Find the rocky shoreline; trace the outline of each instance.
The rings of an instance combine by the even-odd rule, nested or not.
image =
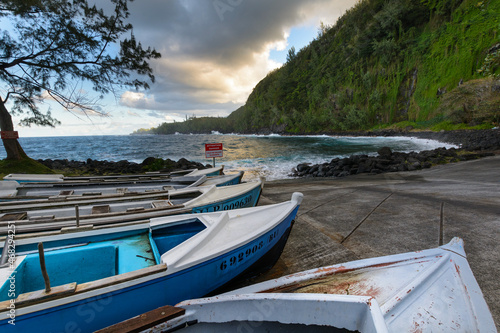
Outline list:
[[[366,132],[353,132],[349,135],[358,136],[402,136],[436,140],[442,142],[450,143],[461,147],[448,149],[442,148],[426,151],[405,153],[393,152],[387,147],[381,148],[378,152],[378,156],[356,155],[341,159],[337,158],[325,163],[319,164],[302,163],[292,170],[292,176],[297,177],[343,177],[362,173],[377,174],[387,172],[410,171],[428,168],[436,165],[475,159],[495,155],[495,151],[500,151],[500,128],[491,130],[478,130],[472,131],[468,130],[433,132],[406,132],[388,131]]]
[[[292,176],[297,177],[343,177],[363,173],[376,174],[388,172],[411,171],[429,168],[436,165],[475,159],[488,156],[495,156],[493,152],[464,153],[459,149],[452,148],[450,149],[442,148],[426,151],[405,153],[397,152],[392,152],[389,147],[384,147],[378,150],[378,156],[358,155],[354,155],[347,158],[336,158],[327,163],[311,165],[310,163],[299,164],[292,172]]]

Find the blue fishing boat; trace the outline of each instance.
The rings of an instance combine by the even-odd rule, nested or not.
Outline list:
[[[7,331],[14,324],[16,330],[27,332],[60,332],[71,331],[90,332],[116,323],[167,304],[173,305],[182,300],[206,295],[242,275],[271,267],[278,258],[285,244],[303,197],[301,193],[294,193],[290,201],[278,204],[220,212],[173,216],[153,219],[148,223],[69,233],[38,234],[16,237],[15,244],[7,236],[0,263],[0,331]]]
[[[211,212],[256,206],[260,197],[263,185],[263,180],[228,186],[218,187],[214,185],[174,190],[163,193],[152,193],[133,196],[114,196],[100,199],[94,198],[81,197],[76,200],[41,200],[14,202],[0,205],[0,237],[7,232],[8,225],[16,224],[16,234],[52,230],[83,225],[101,225],[130,222],[169,215],[191,213]]]

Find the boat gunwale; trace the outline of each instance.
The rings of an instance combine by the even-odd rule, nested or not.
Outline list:
[[[300,320],[295,317],[284,318],[286,312],[291,311],[288,307],[282,312],[277,310],[280,321],[272,316],[266,319],[267,315],[259,311],[274,309],[276,305],[266,306],[266,302],[278,301],[282,304],[293,302],[293,309],[301,307],[314,304],[316,312],[329,310],[333,311],[337,308],[350,307],[350,316],[363,314],[361,318],[353,322],[350,317],[346,322],[343,317],[337,322],[329,324],[337,328],[346,328],[350,330],[360,330],[360,326],[369,326],[378,333],[384,333],[388,332],[381,309],[376,299],[370,296],[348,295],[322,294],[314,295],[306,293],[292,294],[271,293],[263,294],[228,294],[183,301],[174,306],[186,309],[184,315],[169,320],[154,327],[154,332],[165,330],[169,332],[181,327],[186,323],[196,321],[196,324],[221,324],[233,321],[246,321],[250,320],[247,312],[240,313],[214,312],[218,305],[243,305],[242,310],[247,306],[253,306],[250,308],[259,312],[262,316],[259,321],[266,322],[276,322],[293,325],[301,324],[306,325],[327,325],[323,322],[317,323],[318,317],[308,318],[305,311],[298,312],[306,314]],[[360,313],[351,313],[355,308],[361,308]],[[327,320],[335,319],[335,316],[329,316]],[[371,320],[367,321],[368,314]]]

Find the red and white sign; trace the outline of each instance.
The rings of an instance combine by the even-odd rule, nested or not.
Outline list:
[[[2,139],[18,139],[19,137],[18,132],[16,131],[0,131],[1,140]]]
[[[205,154],[206,158],[218,158],[218,157],[222,158],[223,156],[223,147],[222,143],[208,143],[210,144],[205,144]]]

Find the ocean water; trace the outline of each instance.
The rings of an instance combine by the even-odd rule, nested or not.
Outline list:
[[[82,161],[89,159],[115,161],[126,160],[140,163],[148,157],[169,158],[176,161],[182,158],[211,165],[214,160],[205,158],[205,143],[223,143],[223,157],[215,160],[216,165],[223,165],[226,172],[244,170],[245,174],[243,179],[248,181],[263,175],[268,180],[292,178],[290,174],[292,169],[301,163],[308,162],[315,164],[327,162],[336,157],[347,157],[354,154],[376,155],[377,150],[386,145],[394,151],[405,152],[427,150],[443,147],[451,148],[453,145],[431,140],[403,137],[339,137],[323,136],[235,135],[231,134],[191,135],[142,135],[96,136],[44,137],[32,137],[20,138],[19,141],[26,153],[33,159],[64,159]],[[0,160],[6,157],[4,149],[0,147]]]

